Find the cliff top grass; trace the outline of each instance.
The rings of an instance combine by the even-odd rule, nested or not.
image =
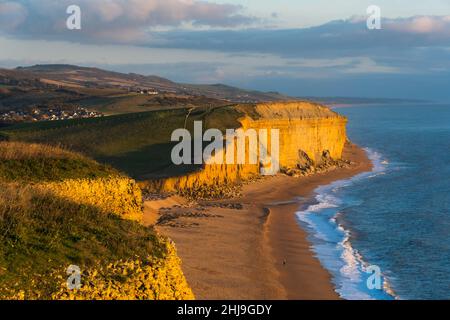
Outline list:
[[[58,146],[84,154],[102,163],[106,163],[126,173],[134,178],[138,178],[149,173],[158,172],[172,166],[170,152],[174,145],[171,141],[171,134],[175,129],[186,128],[192,130],[194,121],[203,121],[205,128],[217,128],[221,129],[234,128],[239,126],[237,119],[243,115],[231,107],[218,108],[212,109],[202,107],[193,109],[183,109],[127,114],[101,118],[20,124],[0,129],[0,136],[9,141],[18,141],[32,143],[41,143]],[[77,160],[73,160],[71,164],[76,165]]]
[[[179,174],[180,168],[174,168],[170,155],[174,144],[170,140],[173,130],[185,127],[192,131],[194,121],[203,121],[205,129],[216,128],[223,130],[241,127],[239,120],[246,115],[255,120],[260,119],[336,117],[340,117],[338,114],[323,106],[309,102],[294,101],[283,103],[243,104],[217,107],[201,107],[127,114],[91,119],[79,119],[20,124],[5,128],[0,128],[0,137],[12,141],[22,141],[36,143],[42,143],[59,146],[85,154],[102,163],[106,163],[126,173],[136,179],[141,179],[164,172],[173,172]]]
[[[4,141],[0,143],[0,181],[9,182],[20,181],[37,182],[60,181],[68,179],[79,179],[118,176],[119,172],[111,167],[100,164],[75,152],[71,152],[55,146],[42,145],[18,142],[8,142]]]
[[[168,252],[167,240],[157,235],[152,228],[145,227],[137,222],[123,219],[112,211],[108,205],[114,202],[125,209],[136,206],[141,210],[141,194],[130,188],[111,190],[117,186],[102,178],[93,180],[89,178],[112,175],[117,176],[117,171],[80,155],[57,147],[17,142],[0,142],[0,299],[23,297],[29,299],[49,299],[62,290],[67,277],[66,270],[69,265],[78,265],[83,270],[90,270],[91,274],[99,267],[102,271],[101,283],[90,283],[91,295],[98,289],[97,298],[102,298],[102,290],[97,287],[113,283],[118,289],[123,281],[129,290],[152,297],[158,297],[156,288],[150,278],[147,284],[152,288],[144,290],[139,289],[140,284],[132,283],[132,279],[125,274],[117,275],[118,270],[109,270],[107,266],[111,264],[119,267],[127,261],[140,261],[139,265],[147,265],[147,272],[158,272],[148,261],[165,266],[166,256],[173,253]],[[91,195],[113,192],[114,200],[109,200],[106,193],[102,198],[108,200],[106,207],[103,202],[87,201]],[[164,297],[169,298],[176,293],[171,289],[174,284],[161,278],[160,281],[167,286]],[[57,190],[59,185],[70,187],[66,190]],[[183,280],[182,274],[176,274],[178,280]],[[171,265],[166,267],[176,269],[179,265]],[[127,177],[121,175],[120,179],[130,181]],[[136,298],[132,294],[127,298]],[[69,180],[75,177],[80,180]],[[134,277],[138,276],[135,269]],[[168,272],[167,277],[173,276]]]
[[[254,120],[265,119],[294,119],[327,118],[342,118],[344,117],[325,106],[316,103],[305,101],[290,101],[286,102],[277,102],[261,103],[253,105],[242,105],[238,107],[241,110]]]
[[[0,299],[7,297],[9,292],[16,292],[20,290],[29,291],[30,298],[49,298],[51,294],[60,289],[60,282],[53,272],[68,278],[65,274],[66,268],[71,265],[77,265],[83,268],[92,267],[121,259],[130,259],[143,258],[153,255],[162,257],[164,253],[159,239],[152,229],[146,228],[135,222],[124,220],[114,215],[106,215],[95,207],[76,203],[44,193],[35,191],[23,185],[0,183]]]

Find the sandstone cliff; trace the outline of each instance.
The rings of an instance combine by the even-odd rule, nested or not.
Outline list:
[[[134,181],[111,167],[105,166],[81,155],[52,146],[14,142],[0,142],[0,233],[2,237],[0,244],[0,299],[39,300],[58,299],[121,300],[175,299],[193,299],[194,297],[181,269],[181,262],[176,253],[176,249],[170,240],[137,222],[142,220],[142,193]],[[67,267],[76,264],[82,271],[81,289],[71,291],[67,285]]]
[[[326,107],[311,103],[303,102],[293,102],[289,103],[282,103],[260,104],[255,106],[255,110],[259,118],[253,119],[250,115],[240,120],[244,129],[251,128],[259,129],[268,128],[280,129],[280,163],[281,167],[292,168],[302,163],[305,154],[316,163],[321,163],[324,152],[328,152],[333,159],[339,159],[341,158],[346,139],[346,127],[347,119],[332,111]]]
[[[271,129],[279,129],[279,159],[280,167],[285,171],[291,169],[300,169],[305,166],[320,165],[324,160],[331,159],[337,160],[341,158],[346,139],[346,127],[347,119],[325,107],[314,103],[297,102],[268,103],[253,105],[237,105],[233,107],[242,115],[238,120],[242,129],[267,129],[270,133]],[[182,191],[234,183],[238,181],[246,180],[259,175],[260,170],[259,165],[253,165],[205,164],[201,170],[179,177],[173,177],[149,181],[147,185],[152,191],[167,192]],[[217,157],[224,157],[224,154],[218,154]]]

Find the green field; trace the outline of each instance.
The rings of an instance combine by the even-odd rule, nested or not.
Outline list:
[[[103,163],[107,163],[125,172],[135,178],[166,172],[173,172],[177,174],[184,172],[183,168],[167,169],[172,167],[170,152],[174,144],[170,140],[172,132],[176,129],[183,128],[188,114],[187,127],[192,131],[194,121],[203,121],[205,128],[218,128],[222,130],[239,127],[237,119],[244,114],[234,106],[213,108],[197,108],[193,110],[181,109],[125,114],[100,118],[21,124],[0,129],[0,137],[13,141],[19,141],[41,143],[53,145],[60,145],[66,148],[83,153]]]
[[[145,106],[149,99],[146,95],[135,94],[131,93],[132,94],[122,94],[107,96],[95,96],[88,98],[76,101],[77,104],[83,107],[100,112],[106,115],[111,115],[129,113],[143,112],[148,111],[152,111],[152,108]]]

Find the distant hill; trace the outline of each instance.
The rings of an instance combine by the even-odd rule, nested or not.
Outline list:
[[[334,106],[332,105],[347,105],[370,104],[389,104],[389,103],[393,104],[416,103],[430,103],[431,101],[424,100],[410,99],[381,98],[376,98],[354,97],[298,97],[298,99],[317,102],[322,104]]]
[[[77,89],[111,89],[122,90],[153,89],[162,92],[183,95],[203,96],[210,98],[235,102],[255,102],[279,100],[286,100],[290,98],[274,92],[267,93],[256,91],[250,91],[220,84],[210,85],[197,85],[176,83],[167,79],[156,76],[148,76],[132,73],[127,74],[94,68],[69,65],[36,65],[27,67],[19,67],[13,70],[7,69],[0,69],[0,85],[22,85],[41,88],[47,86],[52,86],[60,88]]]
[[[155,76],[145,76],[132,73],[126,74],[94,68],[71,65],[36,65],[28,67],[19,67],[14,70],[18,72],[24,72],[30,75],[34,75],[38,77],[43,81],[61,81],[63,86],[87,86],[110,87],[126,87],[135,86],[137,87],[152,86],[158,89],[171,89],[177,86],[170,80]]]

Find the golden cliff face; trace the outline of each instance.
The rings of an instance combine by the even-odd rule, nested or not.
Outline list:
[[[324,153],[328,153],[331,157],[336,160],[341,158],[346,139],[346,127],[347,119],[325,107],[316,104],[305,102],[289,102],[285,103],[270,103],[254,105],[240,105],[235,107],[245,115],[239,120],[242,129],[269,129],[279,129],[279,142],[280,150],[279,157],[280,167],[285,169],[300,167],[305,159],[312,160],[316,164],[320,164],[323,158]],[[150,185],[152,190],[170,192],[232,183],[242,180],[246,180],[259,174],[259,165],[247,165],[205,164],[202,170],[183,176],[151,181]]]
[[[341,158],[346,139],[346,127],[347,119],[325,107],[311,103],[299,102],[292,102],[290,103],[283,103],[261,104],[255,107],[257,113],[260,117],[255,120],[250,117],[246,117],[240,120],[244,129],[265,129],[280,129],[280,163],[281,167],[290,168],[295,168],[299,162],[299,158],[303,151],[315,162],[320,164],[324,151],[328,151],[333,159],[339,159]]]

